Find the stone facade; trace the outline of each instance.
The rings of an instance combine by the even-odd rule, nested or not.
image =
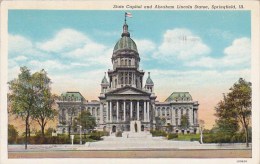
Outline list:
[[[137,131],[148,131],[153,128],[155,128],[155,117],[164,118],[166,121],[162,128],[172,124],[174,132],[179,132],[184,129],[180,129],[180,119],[182,114],[188,114],[190,127],[184,131],[187,132],[197,132],[198,123],[198,102],[192,100],[191,95],[187,92],[174,92],[167,98],[165,102],[157,102],[154,90],[154,85],[149,72],[145,84],[143,82],[143,77],[145,73],[143,70],[139,70],[139,65],[140,59],[136,44],[131,38],[126,22],[123,26],[123,32],[120,39],[115,45],[112,56],[113,70],[108,70],[101,82],[101,92],[99,97],[99,101],[92,101],[88,102],[79,92],[67,92],[61,96],[58,102],[59,108],[59,116],[58,133],[68,133],[69,128],[72,123],[73,118],[77,116],[82,110],[86,110],[90,112],[92,116],[96,118],[97,126],[97,130],[105,130],[112,133],[118,131],[130,131],[130,123],[134,121],[140,122],[142,128]]]

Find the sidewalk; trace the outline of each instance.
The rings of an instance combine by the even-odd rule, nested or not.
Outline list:
[[[247,150],[251,150],[251,143],[249,148],[246,147],[245,143],[223,144],[201,144],[196,141],[179,141],[167,140],[161,137],[155,137],[143,139],[137,138],[132,138],[110,137],[104,137],[104,140],[96,142],[88,142],[83,145],[76,144],[72,145],[67,144],[39,145],[29,145],[27,150],[24,149],[24,145],[8,145],[8,152],[33,151],[67,151],[102,150],[112,150],[110,151],[117,150],[174,150],[194,150],[198,149],[205,150],[210,149],[214,150],[215,149],[230,150],[234,149]]]

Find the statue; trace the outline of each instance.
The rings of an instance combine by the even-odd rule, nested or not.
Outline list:
[[[135,122],[134,128],[135,126],[135,132],[137,132],[137,123]]]

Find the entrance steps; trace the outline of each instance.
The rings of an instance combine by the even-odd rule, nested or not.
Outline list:
[[[122,135],[123,138],[152,138],[152,134],[148,132],[123,132]]]

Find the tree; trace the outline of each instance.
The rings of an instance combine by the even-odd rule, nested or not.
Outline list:
[[[18,136],[18,132],[16,128],[15,129],[14,125],[12,125],[8,124],[8,143],[15,143]]]
[[[182,129],[186,129],[189,128],[190,125],[189,122],[188,114],[184,114],[186,115],[182,115],[181,118],[181,125],[180,125]]]
[[[95,117],[94,117],[89,113],[91,112],[86,111],[82,111],[79,116],[77,120],[79,121],[77,123],[82,126],[83,129],[87,130],[94,129],[96,126],[96,122]]]
[[[238,82],[239,83],[236,83],[230,88],[231,92],[227,94],[228,102],[232,106],[231,110],[234,110],[234,116],[237,118],[241,125],[244,131],[246,139],[246,146],[249,147],[248,139],[249,137],[249,125],[251,118],[251,109],[252,105],[251,102],[252,102],[251,98],[252,94],[251,83],[244,80],[245,79],[240,78]]]
[[[32,75],[34,88],[35,90],[35,109],[33,112],[33,119],[40,125],[42,137],[44,137],[44,133],[45,127],[47,123],[49,120],[53,120],[55,115],[57,115],[57,113],[52,107],[55,102],[55,98],[57,98],[57,96],[51,94],[51,90],[50,86],[51,82],[50,78],[48,77],[46,71],[42,70],[40,72],[36,72]]]
[[[215,108],[216,111],[215,116],[219,117],[218,118],[218,120],[216,120],[217,125],[218,129],[218,133],[222,133],[226,135],[232,136],[239,130],[239,126],[238,121],[236,117],[233,116],[236,115],[236,111],[234,110],[230,110],[232,107],[230,103],[229,103],[227,98],[224,94],[224,96],[223,100],[220,101]]]
[[[242,132],[244,133],[246,141],[246,146],[249,147],[248,139],[249,137],[249,125],[251,118],[251,98],[252,94],[251,83],[244,80],[244,79],[240,78],[237,83],[236,83],[230,88],[230,92],[225,97],[224,95],[224,100],[220,101],[215,109],[216,110],[216,114],[215,114],[218,118],[216,122],[220,132],[222,132],[231,136],[236,133],[239,129],[239,126],[241,126],[243,130]]]
[[[25,149],[27,149],[29,126],[29,120],[30,118],[35,105],[34,88],[32,81],[32,77],[30,71],[27,67],[21,67],[20,69],[21,73],[18,76],[18,78],[8,82],[10,91],[11,92],[9,95],[9,100],[11,108],[11,113],[17,116],[17,117],[21,117],[25,122]]]
[[[18,117],[21,117],[25,122],[25,149],[27,149],[28,139],[28,134],[30,137],[30,120],[34,119],[41,125],[42,133],[44,135],[44,128],[48,121],[46,120],[53,119],[54,115],[54,110],[50,107],[54,104],[54,100],[50,92],[50,80],[47,76],[46,72],[44,70],[37,72],[32,75],[27,67],[21,67],[20,69],[21,73],[19,74],[17,78],[9,82],[8,81],[10,93],[8,95],[8,100],[10,103],[10,108],[11,108],[10,112]]]

